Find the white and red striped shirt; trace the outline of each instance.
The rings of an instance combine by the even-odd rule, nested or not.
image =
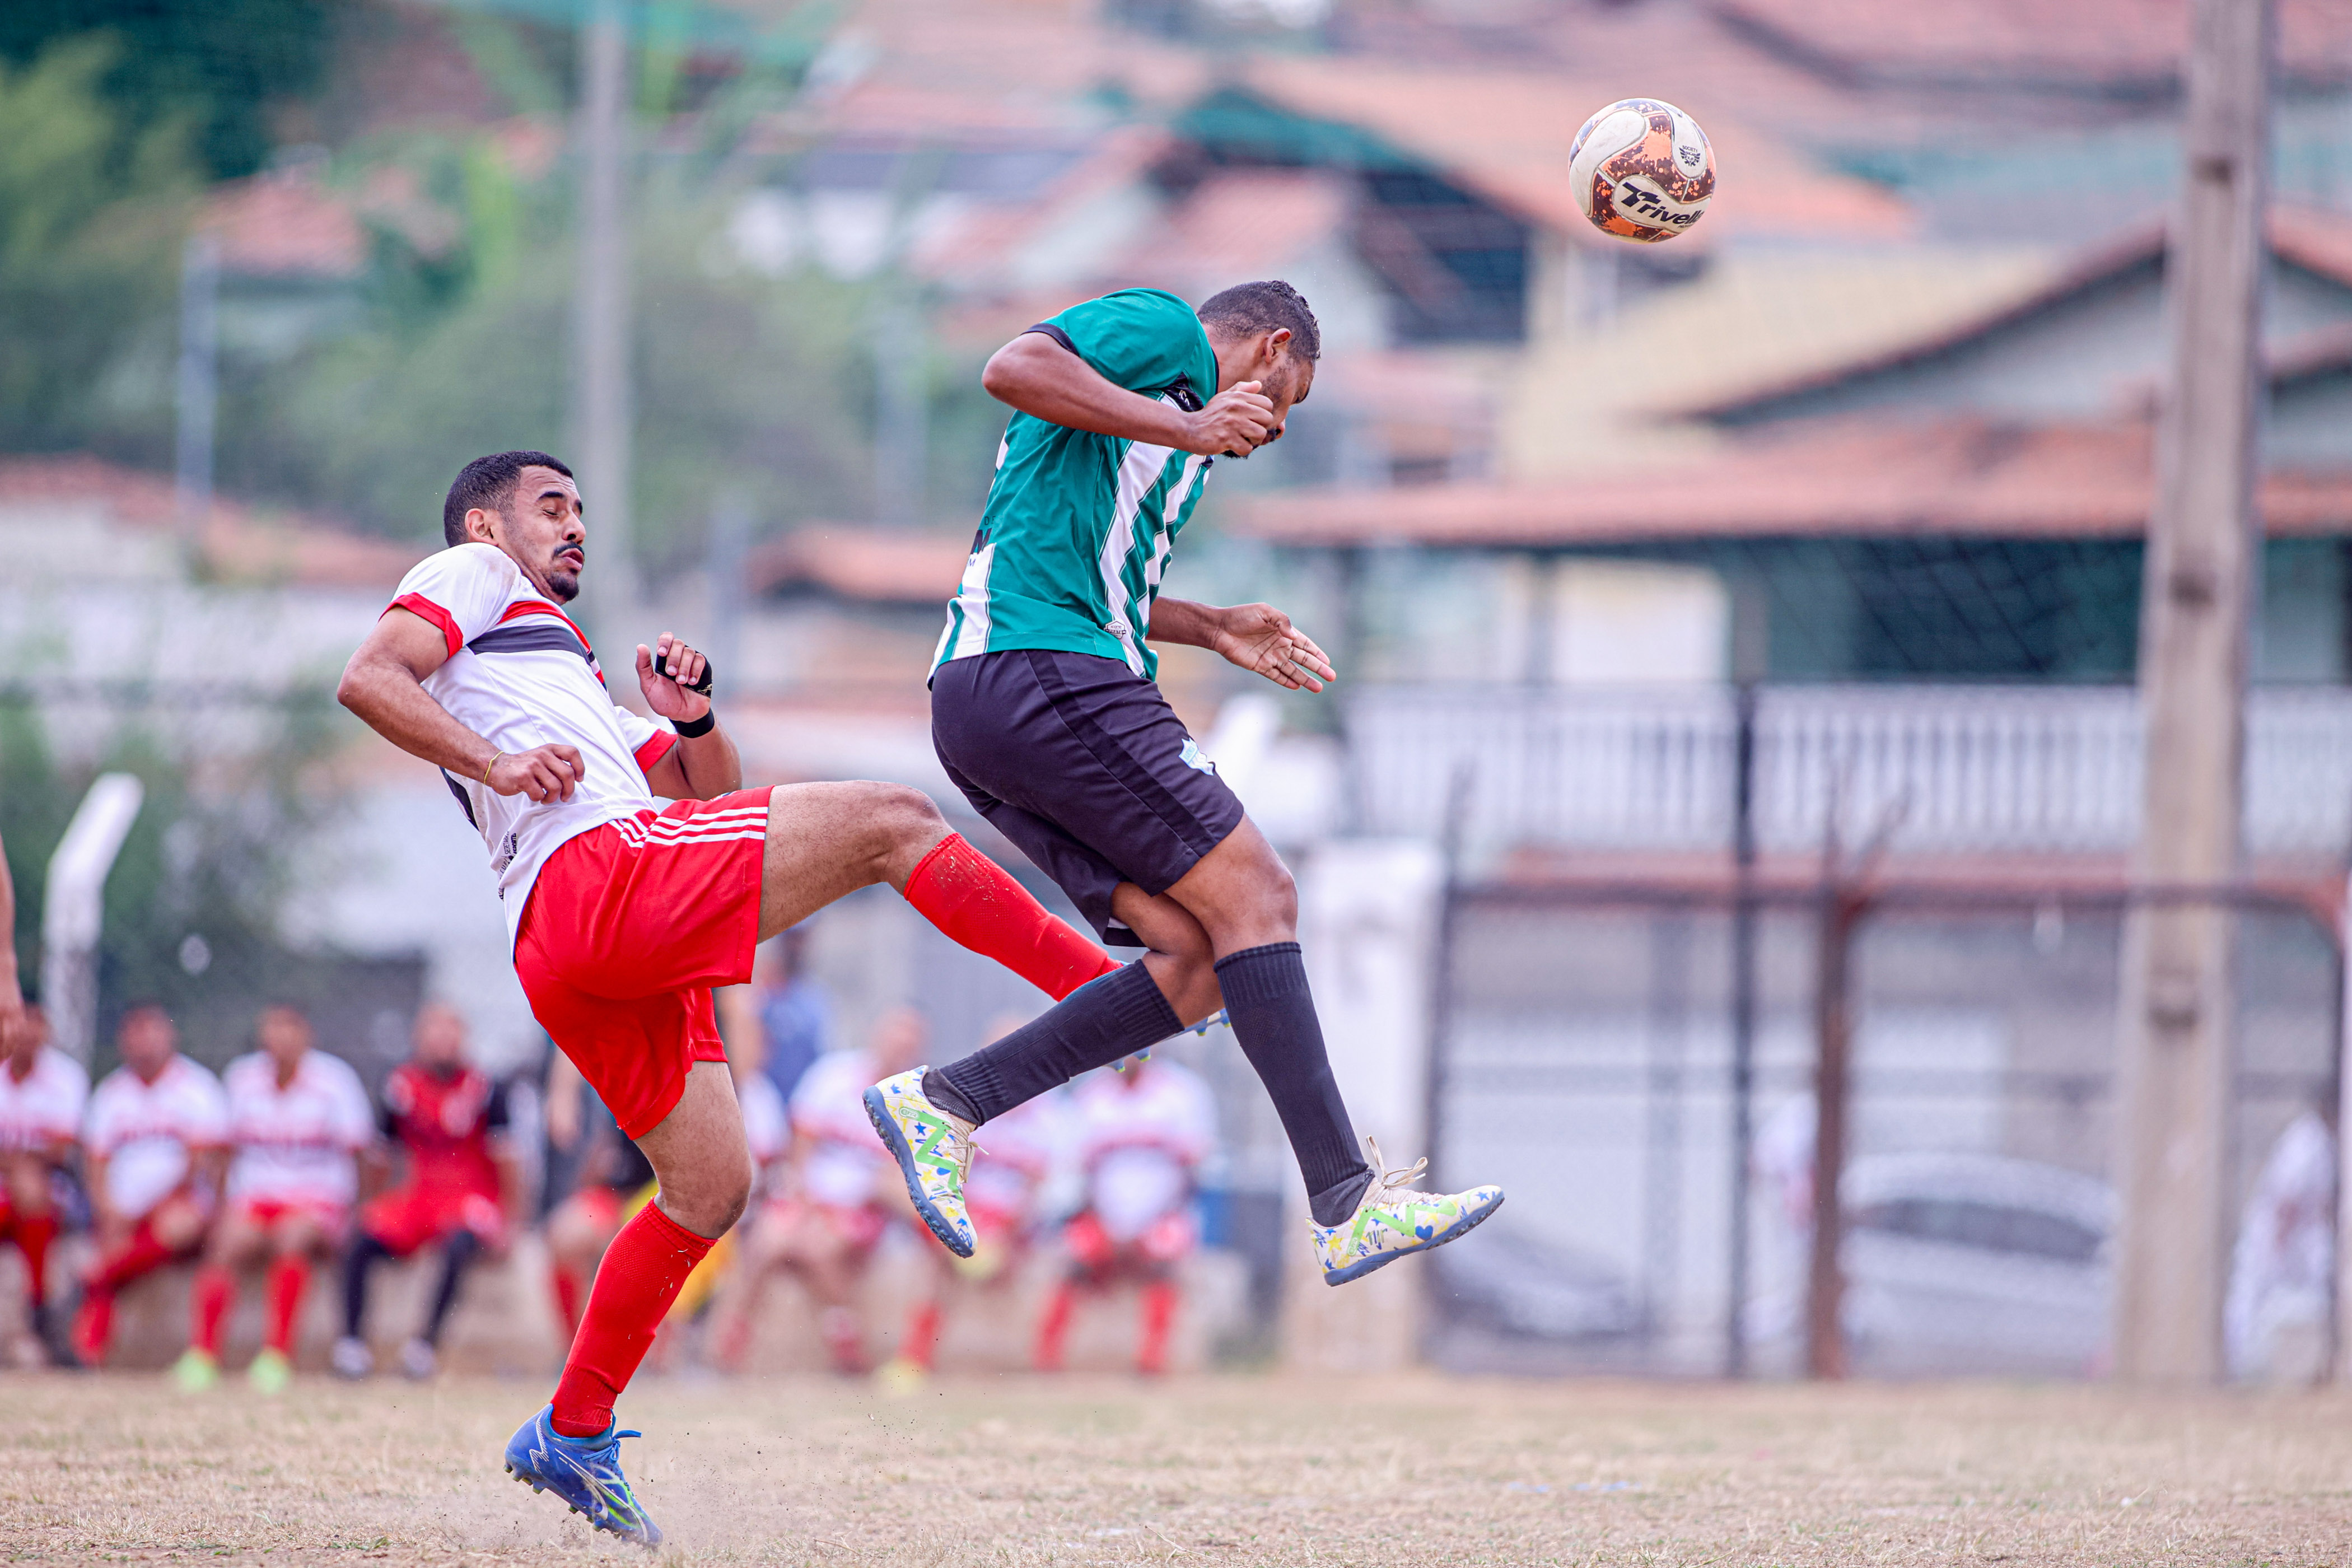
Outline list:
[[[128,1218],[141,1217],[186,1181],[196,1150],[222,1147],[227,1142],[227,1107],[220,1083],[210,1071],[176,1053],[151,1084],[124,1065],[105,1076],[90,1097],[83,1142],[88,1154],[107,1159],[106,1194],[114,1208]]]
[[[509,754],[549,744],[568,744],[580,752],[585,773],[570,800],[535,804],[526,795],[499,796],[478,780],[450,780],[450,786],[488,847],[512,941],[541,865],[563,842],[608,822],[622,822],[655,808],[646,773],[677,742],[674,732],[614,703],[588,641],[559,606],[548,601],[509,557],[490,544],[467,542],[430,556],[407,574],[393,604],[432,622],[445,636],[449,658],[423,683],[425,690],[460,722]]]
[[[350,1205],[358,1195],[354,1155],[374,1141],[373,1118],[367,1094],[356,1072],[344,1061],[314,1048],[302,1054],[290,1084],[279,1085],[276,1062],[265,1053],[254,1052],[231,1061],[223,1077],[229,1107],[229,1139],[236,1153],[227,1176],[227,1195],[233,1199]]]
[[[1175,1063],[1156,1058],[1124,1075],[1098,1071],[1079,1081],[1074,1095],[1079,1159],[1087,1173],[1089,1205],[1114,1240],[1129,1241],[1190,1200],[1195,1172],[1216,1146],[1214,1098],[1203,1079]]]

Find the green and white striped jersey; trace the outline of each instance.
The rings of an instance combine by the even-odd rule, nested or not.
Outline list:
[[[1015,412],[1001,444],[996,472],[959,592],[951,603],[933,666],[989,652],[1024,648],[1066,651],[1119,659],[1146,679],[1156,674],[1156,658],[1144,639],[1172,545],[1202,492],[1212,458],[1170,448],[1074,430]],[[1217,364],[1204,331],[1190,306],[1166,290],[1124,289],[1067,310],[1038,326],[1115,384],[1190,410],[1217,392]]]

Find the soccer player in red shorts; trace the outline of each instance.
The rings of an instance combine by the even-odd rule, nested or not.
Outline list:
[[[654,1165],[660,1196],[625,1225],[604,1255],[553,1400],[508,1444],[508,1468],[536,1489],[552,1488],[598,1527],[648,1544],[660,1539],[621,1472],[614,1407],[688,1274],[744,1208],[751,1163],[712,1012],[710,988],[748,982],[756,944],[856,889],[886,881],[956,942],[1003,963],[1057,998],[1114,968],[1097,947],[1048,914],[1020,885],[952,834],[925,795],[887,783],[827,783],[743,791],[739,753],[711,710],[707,660],[667,634],[635,650],[637,689],[660,725],[614,704],[591,645],[562,608],[576,595],[588,556],[582,499],[569,469],[552,456],[530,451],[493,454],[467,465],[444,500],[446,550],[418,564],[344,671],[339,699],[402,750],[440,767],[458,806],[483,837],[505,906],[517,973],[537,1017]]]
[[[520,1209],[520,1168],[507,1141],[509,1120],[505,1089],[467,1060],[466,1025],[455,1009],[436,1001],[421,1007],[412,1029],[412,1058],[394,1068],[384,1082],[379,1131],[405,1162],[400,1183],[363,1205],[358,1233],[343,1262],[344,1332],[331,1353],[334,1371],[345,1378],[362,1378],[373,1371],[373,1359],[363,1335],[371,1266],[380,1259],[406,1258],[429,1246],[440,1248],[441,1270],[425,1322],[401,1348],[401,1369],[411,1380],[430,1377],[436,1369],[439,1339],[464,1273],[478,1254],[501,1252]]]
[[[282,1392],[291,1377],[295,1337],[312,1266],[341,1243],[357,1192],[356,1158],[373,1142],[373,1116],[363,1084],[347,1062],[315,1048],[313,1029],[299,1008],[279,1003],[262,1011],[256,1030],[259,1049],[232,1061],[224,1075],[232,1153],[222,1211],[210,1235],[206,1258],[192,1287],[190,1345],[173,1370],[184,1391],[202,1392],[217,1383],[223,1331],[236,1298],[237,1274],[267,1261],[267,1319],[263,1347],[247,1371],[255,1389],[268,1395]]]
[[[47,1257],[58,1229],[55,1186],[76,1142],[89,1093],[88,1074],[74,1059],[49,1045],[46,1016],[37,1005],[22,1005],[14,1015],[0,1021],[0,1243],[13,1243],[24,1256],[31,1342],[19,1357],[36,1363],[58,1352],[47,1302]]]
[[[74,1349],[85,1364],[101,1365],[110,1349],[115,1297],[121,1289],[154,1269],[195,1255],[204,1245],[228,1151],[228,1111],[221,1083],[209,1070],[177,1053],[177,1029],[160,1005],[142,1002],[127,1010],[116,1030],[121,1066],[102,1079],[91,1095],[82,1142],[99,1254],[84,1280],[82,1306],[74,1328]]]

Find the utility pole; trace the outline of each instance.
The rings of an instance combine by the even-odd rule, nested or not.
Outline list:
[[[2240,868],[2243,693],[2258,537],[2253,506],[2273,5],[2269,0],[2194,0],[2187,74],[2186,181],[2169,241],[2166,292],[2174,363],[2157,437],[2157,492],[2147,543],[2139,677],[2144,731],[2144,819],[2131,869],[2136,883],[2221,884]],[[2119,1378],[2140,1383],[2206,1383],[2221,1373],[2220,1313],[2225,1254],[2224,1167],[2231,1035],[2231,911],[2221,904],[2138,904],[2126,919],[2119,1019],[2122,1120],[2117,1174],[2123,1209],[2115,1289],[2115,1365]]]
[[[582,47],[580,254],[574,300],[574,378],[571,438],[589,527],[591,631],[608,643],[618,637],[636,592],[630,507],[630,301],[625,206],[628,121],[628,54],[619,0],[592,0]]]
[[[220,256],[217,236],[202,228],[189,236],[184,244],[175,406],[175,519],[185,560],[193,566],[200,556],[202,533],[213,500],[217,388],[217,301]]]
[[[1750,574],[1735,581],[1731,596],[1730,667],[1734,695],[1733,842],[1734,901],[1730,925],[1730,1195],[1724,1373],[1730,1378],[1745,1377],[1748,1368],[1745,1314],[1750,1270],[1750,1183],[1753,1154],[1754,1062],[1759,1005],[1759,932],[1760,910],[1756,871],[1758,847],[1755,818],[1756,753],[1759,687],[1769,672],[1769,607],[1762,582]]]

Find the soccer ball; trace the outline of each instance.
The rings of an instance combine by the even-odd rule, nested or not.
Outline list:
[[[1612,237],[1637,243],[1656,243],[1685,232],[1698,221],[1711,199],[1715,182],[1712,151],[1704,133],[1691,117],[1663,100],[1636,98],[1610,104],[1587,120],[1570,148],[1570,172],[1580,208],[1596,227]]]

